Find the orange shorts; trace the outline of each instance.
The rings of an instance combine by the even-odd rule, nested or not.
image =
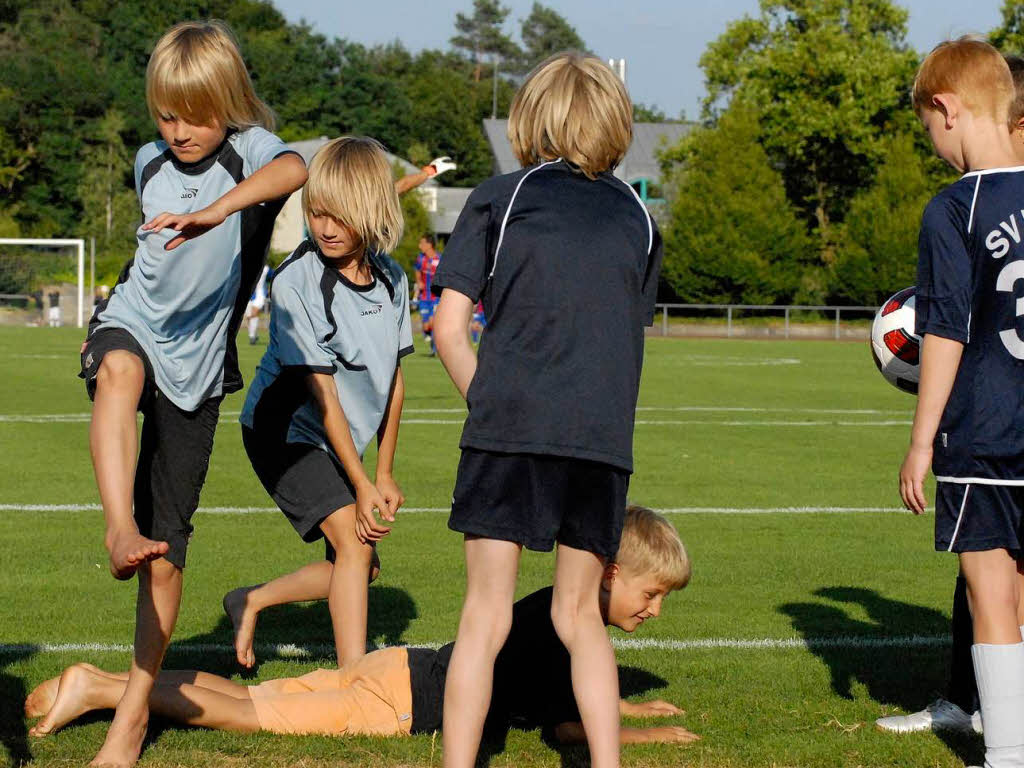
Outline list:
[[[386,648],[369,653],[361,659],[338,670],[319,669],[297,678],[286,678],[267,681],[248,688],[261,729],[275,733],[340,735],[349,734],[382,735],[409,735],[412,724],[412,693],[406,648]]]

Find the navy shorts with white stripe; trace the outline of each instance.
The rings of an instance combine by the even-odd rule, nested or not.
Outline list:
[[[1024,485],[998,485],[990,483],[957,483],[939,481],[936,486],[935,521],[935,547],[937,551],[966,552],[1006,549],[1016,556],[1022,551],[1024,512]]]

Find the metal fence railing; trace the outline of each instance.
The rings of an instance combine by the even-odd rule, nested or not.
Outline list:
[[[791,331],[791,315],[796,312],[817,312],[825,314],[834,329],[832,335],[837,340],[841,338],[842,318],[844,311],[848,318],[852,315],[859,315],[869,320],[878,310],[878,306],[832,305],[770,305],[738,304],[678,304],[668,303],[655,305],[660,315],[660,327],[661,335],[670,336],[670,311],[677,314],[700,315],[706,318],[709,314],[713,317],[723,312],[725,317],[725,337],[733,337],[738,313],[780,313],[783,322],[781,336],[789,340]]]

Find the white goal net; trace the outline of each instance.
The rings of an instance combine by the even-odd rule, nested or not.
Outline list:
[[[74,324],[81,328],[86,320],[85,273],[85,245],[83,239],[0,238],[0,322],[57,326]]]

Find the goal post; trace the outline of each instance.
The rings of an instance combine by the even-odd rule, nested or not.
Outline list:
[[[76,312],[77,322],[77,327],[83,327],[85,318],[85,239],[57,238],[0,238],[0,245],[54,247],[74,247],[77,255],[77,308]]]

